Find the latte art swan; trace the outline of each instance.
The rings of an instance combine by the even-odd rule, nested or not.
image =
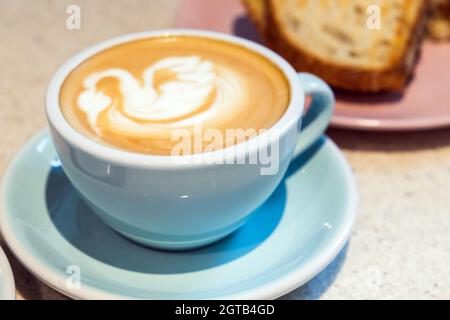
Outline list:
[[[151,134],[154,130],[155,125],[173,128],[191,126],[200,123],[210,123],[228,117],[238,112],[240,103],[244,100],[243,84],[238,75],[231,70],[217,67],[211,62],[196,56],[187,57],[171,57],[160,60],[144,70],[141,81],[128,71],[116,68],[94,73],[87,77],[84,82],[84,90],[78,97],[78,106],[87,116],[88,121],[92,129],[100,134],[106,125],[110,130],[136,136]],[[117,78],[121,96],[117,97],[111,97],[97,89],[97,84],[103,79],[108,77]],[[105,121],[98,121],[99,115],[107,109]]]
[[[202,152],[212,144],[197,133],[200,127],[203,134],[213,129],[225,137],[229,129],[260,131],[269,128],[279,120],[288,106],[290,97],[290,86],[283,73],[266,58],[244,47],[223,41],[199,37],[181,36],[162,36],[135,40],[110,47],[91,56],[79,64],[66,78],[61,88],[59,98],[60,108],[67,122],[79,133],[101,144],[127,151],[155,155],[170,155],[180,142],[179,135],[186,133],[192,141],[191,153]],[[219,142],[214,143],[214,151],[229,146]],[[248,139],[239,137],[229,143],[236,144]]]

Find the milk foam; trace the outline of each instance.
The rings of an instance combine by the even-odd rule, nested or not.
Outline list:
[[[225,67],[214,64],[197,56],[188,56],[184,57],[170,57],[158,61],[144,70],[142,76],[142,80],[137,78],[129,71],[117,68],[112,68],[91,74],[83,80],[84,89],[77,98],[78,107],[86,114],[90,126],[95,132],[100,133],[102,128],[98,120],[100,113],[108,108],[107,119],[113,128],[120,128],[120,131],[140,136],[150,132],[154,135],[155,129],[152,124],[169,128],[189,126],[208,122],[213,124],[224,116],[229,116],[238,112],[239,107],[245,99],[243,82],[238,74]],[[110,77],[118,79],[121,97],[110,97],[96,88],[100,80]],[[159,71],[168,71],[175,76],[157,85],[155,81],[155,74]]]

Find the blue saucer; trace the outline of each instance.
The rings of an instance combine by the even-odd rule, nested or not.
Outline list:
[[[291,164],[285,179],[271,197],[254,213],[243,227],[225,239],[206,248],[185,252],[164,252],[140,246],[122,237],[101,222],[80,198],[66,177],[60,165],[47,130],[34,137],[15,158],[5,174],[2,193],[3,199],[0,214],[0,230],[10,249],[27,268],[45,283],[68,296],[80,299],[142,298],[149,299],[270,299],[278,297],[305,283],[328,265],[340,251],[348,240],[356,214],[357,192],[351,169],[338,149],[332,141],[324,137]]]

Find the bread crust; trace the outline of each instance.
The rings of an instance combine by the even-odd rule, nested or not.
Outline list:
[[[265,1],[266,0],[242,0],[242,4],[243,3],[250,18],[250,20],[254,23],[258,30],[260,34],[264,36],[267,22],[266,14],[267,8]]]
[[[287,36],[282,22],[276,13],[275,0],[256,0],[264,2],[265,10],[266,27],[264,28],[257,24],[258,28],[264,37],[269,47],[280,54],[293,65],[296,70],[304,72],[310,72],[315,74],[322,78],[334,87],[353,91],[366,92],[395,91],[403,91],[408,81],[412,74],[420,52],[420,43],[423,37],[427,15],[429,7],[429,0],[422,1],[419,16],[409,35],[406,48],[402,54],[388,66],[382,69],[359,68],[354,66],[337,65],[332,61],[323,60],[307,52],[300,47]],[[252,20],[257,20],[262,17],[254,18],[258,13],[254,11],[250,10],[250,16],[253,16]]]
[[[428,32],[431,37],[436,40],[446,40],[450,39],[450,0],[431,0],[431,14],[430,18],[428,22]]]

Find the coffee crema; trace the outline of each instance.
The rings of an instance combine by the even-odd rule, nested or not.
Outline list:
[[[290,95],[288,81],[278,67],[266,58],[246,48],[223,41],[191,36],[165,36],[132,41],[109,48],[87,59],[71,72],[62,85],[59,99],[61,111],[69,124],[76,130],[92,140],[127,151],[156,155],[169,155],[178,142],[172,135],[178,129],[189,130],[194,138],[194,128],[200,126],[202,130],[217,129],[225,136],[227,129],[257,130],[270,128],[282,117],[289,103]],[[240,143],[249,137],[239,137],[232,144]],[[219,144],[216,149],[226,147]],[[193,149],[189,153],[199,152]]]

